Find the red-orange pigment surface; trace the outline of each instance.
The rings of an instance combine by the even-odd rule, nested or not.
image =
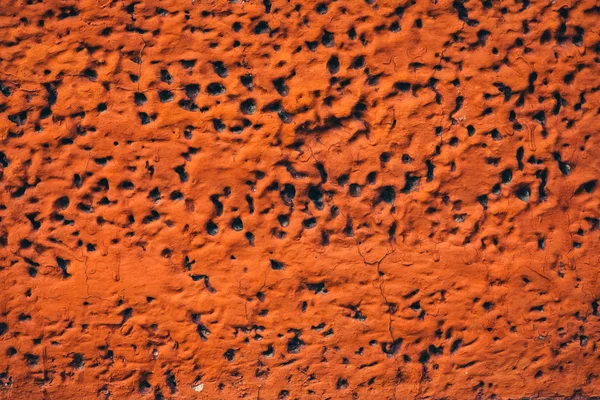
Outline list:
[[[599,172],[600,168],[600,9],[594,1],[466,0],[413,1],[357,0],[312,2],[292,0],[4,0],[0,6],[0,399],[492,399],[600,396]]]

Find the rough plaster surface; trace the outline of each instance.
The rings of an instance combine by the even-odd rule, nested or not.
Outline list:
[[[309,1],[5,0],[0,9],[0,399],[350,399],[573,397],[599,396],[599,191],[600,147],[599,8],[594,1],[337,1],[318,3]]]

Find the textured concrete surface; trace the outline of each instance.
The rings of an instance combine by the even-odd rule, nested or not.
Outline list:
[[[600,94],[600,9],[594,1],[339,1],[45,0],[5,0],[0,7],[0,399],[353,399],[575,397],[599,396],[599,246]]]

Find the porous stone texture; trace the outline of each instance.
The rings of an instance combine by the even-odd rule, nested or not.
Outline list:
[[[0,399],[352,399],[575,397],[599,396],[599,226],[600,114],[600,9],[594,1],[464,0],[413,1],[181,0],[4,0],[0,7]]]

